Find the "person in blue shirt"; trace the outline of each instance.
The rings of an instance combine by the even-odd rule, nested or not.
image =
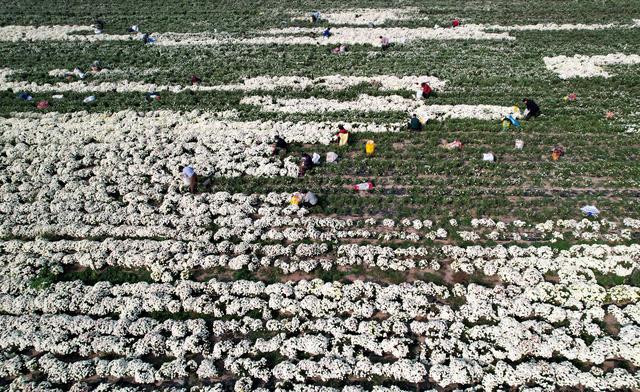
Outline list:
[[[197,175],[194,169],[190,166],[178,166],[181,173],[181,177],[185,185],[189,187],[189,192],[195,194],[197,189]]]
[[[330,31],[331,27],[328,27],[327,29],[323,31],[322,35],[324,36],[322,37],[328,38],[334,34]]]
[[[409,129],[415,131],[421,131],[422,129],[422,124],[416,114],[413,114],[411,119],[408,125]]]

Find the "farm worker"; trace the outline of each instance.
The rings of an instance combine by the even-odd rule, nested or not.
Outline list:
[[[315,11],[311,13],[311,19],[312,23],[316,23],[320,21],[321,18],[320,13],[321,12]]]
[[[290,204],[293,205],[299,205],[302,200],[302,195],[298,192],[297,192],[293,194],[290,200]]]
[[[139,28],[138,25],[134,25],[130,27],[127,30],[128,33],[132,33],[134,34],[139,32]]]
[[[306,171],[313,167],[312,157],[310,155],[306,153],[302,155],[299,170],[299,176],[301,177],[305,175]]]
[[[284,139],[278,135],[276,135],[275,140],[275,144],[277,148],[279,148],[286,149],[288,145]]]
[[[409,129],[415,131],[421,131],[423,126],[422,124],[415,113],[412,116],[408,126]]]
[[[92,72],[98,72],[102,70],[102,68],[99,61],[97,60],[91,64],[90,68]]]
[[[312,167],[313,166],[313,162],[312,158],[308,153],[307,155],[306,153],[302,155],[302,164],[305,169],[308,169]]]
[[[192,75],[191,79],[191,83],[192,85],[196,85],[200,83],[201,81],[201,80],[198,76],[194,75]]]
[[[102,34],[102,33],[104,29],[104,21],[97,19],[94,23],[93,25],[95,34]]]
[[[346,146],[348,143],[349,135],[348,131],[347,133],[339,133],[338,137],[339,139],[339,146]]]
[[[160,95],[156,92],[149,92],[145,94],[145,98],[147,101],[160,100]]]
[[[318,201],[318,197],[312,192],[307,190],[303,190],[302,192],[303,196],[303,205],[309,207],[317,205]]]
[[[328,27],[328,28],[324,30],[322,34],[324,36],[322,37],[328,38],[334,34],[330,31],[331,27]]]
[[[338,156],[335,152],[328,152],[326,156],[326,162],[329,163],[335,163],[337,162]]]
[[[460,21],[458,19],[454,19],[452,23],[452,27],[454,27],[454,28],[459,26],[460,25]]]
[[[37,109],[45,109],[49,107],[49,105],[48,101],[44,100],[40,101],[39,101],[36,106]]]
[[[390,42],[388,37],[384,36],[379,36],[380,41],[382,49],[383,50],[385,50],[390,47]]]
[[[426,99],[427,98],[431,95],[433,91],[429,84],[425,82],[422,82],[421,85],[422,94],[422,98]]]
[[[181,177],[185,185],[188,186],[190,192],[195,194],[197,187],[197,176],[194,169],[190,166],[178,166],[181,173]]]
[[[278,135],[276,135],[272,146],[273,152],[274,155],[278,153],[280,149],[281,150],[286,150],[288,146],[288,145],[284,139]]]
[[[556,161],[560,159],[564,154],[564,150],[562,147],[558,146],[557,146],[552,150],[551,159],[554,161]]]
[[[146,44],[150,44],[156,42],[156,39],[152,37],[150,37],[148,33],[145,33],[142,38],[143,43]]]
[[[365,151],[367,156],[371,156],[374,154],[376,145],[375,144],[373,140],[367,140],[366,144],[365,145]]]
[[[349,132],[345,129],[344,125],[340,124],[338,127],[339,131],[337,135],[339,142],[339,146],[344,146],[348,144],[349,134]]]
[[[523,101],[525,104],[528,112],[525,117],[524,120],[528,120],[532,118],[532,117],[536,117],[540,115],[541,113],[539,106],[532,100],[524,97]]]
[[[522,150],[524,146],[524,141],[520,139],[517,139],[515,142],[515,148],[519,150]]]

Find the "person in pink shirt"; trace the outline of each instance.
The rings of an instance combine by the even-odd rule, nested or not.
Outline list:
[[[390,46],[390,42],[388,37],[383,36],[379,36],[380,41],[382,49],[383,50],[385,50],[389,48]]]

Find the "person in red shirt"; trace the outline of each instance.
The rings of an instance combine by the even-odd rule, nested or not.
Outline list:
[[[422,93],[422,97],[425,99],[429,97],[432,93],[433,91],[431,87],[426,82],[422,82],[421,85]]]
[[[344,146],[344,145],[348,144],[349,132],[344,126],[344,125],[340,124],[339,126],[338,124],[338,132],[336,135],[336,137],[340,146]]]
[[[454,27],[458,27],[460,25],[460,21],[458,19],[454,19],[452,23],[453,28]]]

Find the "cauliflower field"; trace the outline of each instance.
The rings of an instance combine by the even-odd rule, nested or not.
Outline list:
[[[419,391],[640,391],[640,1],[403,1],[392,4],[378,0],[259,2],[90,2],[6,0],[0,8],[0,391],[206,391],[386,392]],[[539,103],[543,115],[504,130],[500,121],[527,97]],[[290,204],[291,194],[307,189],[318,195],[319,204],[305,207]],[[191,165],[198,175],[197,193],[187,191],[177,167]],[[319,154],[321,163],[300,176],[301,154]],[[408,131],[407,124],[413,112],[428,120],[420,132]],[[350,131],[349,144],[341,147],[334,139],[340,123]],[[427,100],[415,97],[422,81],[436,90]],[[271,146],[277,134],[290,145],[275,155]],[[357,193],[352,186],[372,181],[374,189]],[[601,213],[589,217],[580,210],[594,205]],[[375,154],[365,155],[366,141],[375,140]],[[561,145],[566,154],[553,161],[551,151]],[[313,23],[309,14],[320,6],[321,21]],[[379,36],[389,37],[392,47],[383,50]],[[99,34],[92,25],[98,18],[106,23]],[[463,149],[442,148],[458,139]],[[338,155],[336,163],[325,160],[329,152]],[[341,43],[348,51],[332,53]],[[482,160],[490,152],[496,161]]]

